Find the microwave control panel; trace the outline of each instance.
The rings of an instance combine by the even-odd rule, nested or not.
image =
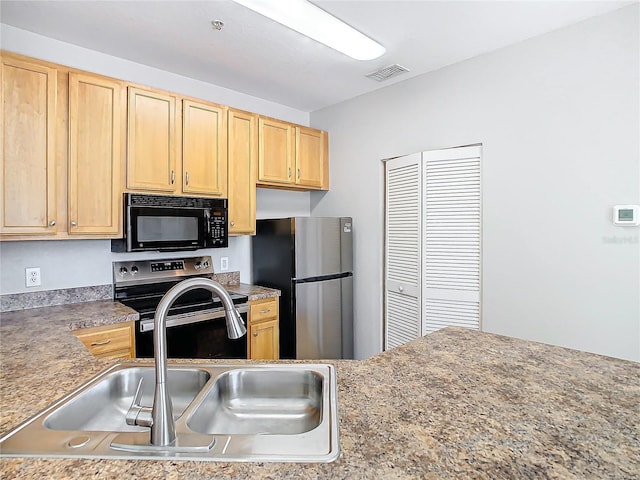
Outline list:
[[[226,210],[211,209],[209,219],[210,237],[211,247],[227,247],[227,225]]]

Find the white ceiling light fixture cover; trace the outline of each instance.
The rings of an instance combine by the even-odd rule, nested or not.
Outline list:
[[[318,7],[305,0],[234,0],[235,2],[321,43],[348,56],[357,60],[369,60],[377,58],[385,53],[384,47]]]

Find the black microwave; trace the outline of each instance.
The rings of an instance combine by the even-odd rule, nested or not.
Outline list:
[[[193,250],[203,248],[228,248],[227,199],[219,199],[199,197],[186,197],[124,193],[124,238],[111,240],[111,252],[168,251]]]

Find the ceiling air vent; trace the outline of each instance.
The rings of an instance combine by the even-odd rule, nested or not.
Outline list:
[[[380,69],[365,76],[369,78],[379,82],[385,81],[393,77],[397,76],[410,70],[397,64],[394,64]]]

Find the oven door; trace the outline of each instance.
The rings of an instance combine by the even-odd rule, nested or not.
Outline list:
[[[167,358],[199,359],[247,359],[247,336],[236,339],[229,339],[227,335],[226,323],[224,309],[222,311],[204,314],[181,316],[167,319]],[[153,338],[154,323],[153,319],[136,321],[136,358],[154,358]],[[246,326],[248,307],[247,305],[237,307]]]
[[[193,250],[205,247],[209,228],[207,210],[199,208],[151,207],[130,206],[127,210],[127,251],[158,251]]]

